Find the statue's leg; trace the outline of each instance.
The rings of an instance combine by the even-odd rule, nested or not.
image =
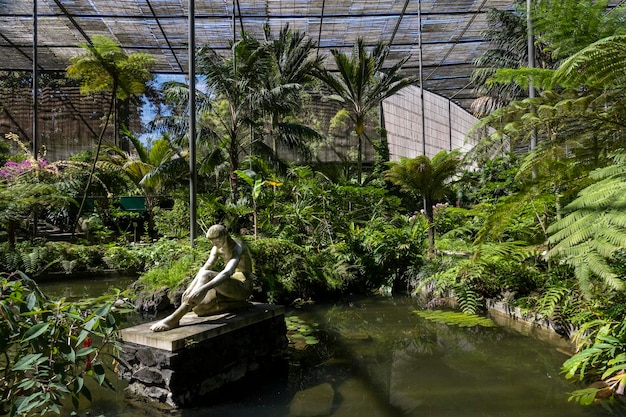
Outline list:
[[[166,331],[178,327],[183,316],[194,308],[197,303],[190,299],[189,294],[191,294],[194,289],[209,281],[217,274],[213,271],[200,271],[183,295],[180,306],[171,314],[165,318],[151,326],[151,330],[156,332],[161,331]],[[214,291],[212,290],[208,290],[207,292]],[[199,299],[203,300],[205,299],[201,298]]]
[[[249,306],[247,300],[252,293],[252,280],[246,279],[244,275],[240,272],[236,272],[235,274],[221,284],[214,288],[213,293],[208,293],[204,300],[194,308],[194,312],[200,316],[206,316],[239,309]]]
[[[220,294],[230,299],[241,301],[247,300],[252,293],[253,288],[252,285],[252,279],[247,279],[244,274],[240,272],[236,272],[227,280],[218,286],[216,287],[216,291]]]

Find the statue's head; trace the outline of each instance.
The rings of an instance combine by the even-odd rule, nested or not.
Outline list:
[[[209,228],[205,236],[209,239],[214,239],[226,236],[228,235],[228,232],[225,226],[217,224],[219,225],[214,225]]]

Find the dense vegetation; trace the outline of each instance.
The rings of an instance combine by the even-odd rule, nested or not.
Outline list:
[[[527,67],[525,10],[491,13],[493,48],[476,63],[477,112],[483,117],[474,132],[491,131],[468,156],[454,151],[388,163],[383,130],[377,139],[367,137],[366,124],[377,124],[369,109],[412,79],[403,77],[401,64],[385,75],[370,70],[383,62],[388,50],[381,44],[369,51],[358,41],[353,54],[333,53],[334,61],[345,68],[342,80],[326,72],[303,35],[286,28],[275,37],[267,30],[265,40],[244,35],[233,47],[233,61],[216,55],[208,48],[200,48],[198,71],[212,93],[198,92],[197,176],[197,210],[201,230],[220,222],[250,245],[258,281],[254,299],[288,304],[386,290],[428,294],[435,306],[453,295],[463,313],[482,313],[488,299],[509,303],[538,318],[549,318],[563,336],[573,338],[578,352],[563,364],[564,376],[584,382],[589,388],[573,392],[572,399],[588,405],[602,397],[619,405],[626,385],[626,334],[624,280],[626,265],[625,165],[626,143],[624,7],[606,13],[606,1],[535,1],[531,16],[536,30],[537,66]],[[0,257],[3,272],[20,270],[33,277],[52,272],[72,272],[109,268],[135,270],[141,275],[134,291],[181,287],[205,259],[209,243],[201,237],[189,245],[189,214],[187,84],[168,82],[161,86],[158,116],[149,127],[162,136],[145,144],[125,129],[118,130],[134,151],[102,146],[102,151],[50,164],[34,155],[14,134],[7,137],[22,147],[19,155],[11,155],[0,172],[0,223],[6,233]],[[320,142],[332,142],[332,133],[319,131],[315,117],[302,110],[313,91],[330,91],[343,108],[335,121],[343,117],[359,140],[354,159],[339,167],[312,163]],[[112,53],[112,66],[137,65],[134,79],[115,80],[116,71],[103,71],[114,79],[100,85],[119,99],[121,86],[144,84],[147,57],[126,58],[103,39],[98,47],[74,61],[74,77],[90,84],[95,54]],[[21,350],[32,363],[5,354],[5,370],[27,373],[39,358],[27,349],[54,328],[38,325],[2,347]],[[24,293],[25,276],[9,274],[2,285],[13,293],[9,313],[48,320],[47,314],[34,312],[44,301]],[[91,212],[79,210],[84,195],[144,195],[147,204],[143,213],[124,211],[115,198],[96,199]],[[72,233],[77,222],[83,229],[72,243],[48,242],[35,231],[38,219]],[[15,396],[3,398],[7,409],[39,408],[39,396],[17,401]],[[379,155],[372,166],[362,165],[362,141],[372,142]],[[81,336],[58,352],[70,366],[85,366],[67,348],[75,350]],[[283,160],[277,144],[284,144],[300,163]],[[2,377],[3,388],[17,389],[16,376]],[[351,84],[360,86],[365,103],[357,103]],[[526,90],[532,84],[536,93],[527,98]],[[175,290],[164,295],[176,303]]]

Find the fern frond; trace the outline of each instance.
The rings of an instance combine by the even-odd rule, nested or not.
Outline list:
[[[542,296],[539,300],[537,306],[537,313],[547,316],[551,316],[554,312],[558,306],[559,306],[569,293],[570,289],[564,286],[553,286],[546,289]]]
[[[626,50],[622,47],[626,41],[626,35],[617,35],[602,39],[590,45],[566,60],[554,74],[554,78],[555,82],[561,85],[585,85],[595,87],[604,88],[616,85],[624,85],[624,73],[623,69],[626,63]]]
[[[622,195],[626,190],[626,182],[622,179],[618,177],[611,177],[599,181],[587,187],[579,193],[578,198],[567,206],[567,210],[575,210],[587,208],[595,208],[597,209],[609,207],[614,200]]]
[[[548,243],[552,244],[557,243],[553,249],[556,252],[560,252],[565,248],[577,245],[594,237],[597,231],[597,225],[595,222],[601,217],[596,213],[590,213],[589,215],[581,217],[579,220],[572,223],[566,228],[556,233],[548,239]]]
[[[591,292],[591,272],[585,262],[580,262],[575,265],[574,274],[578,282],[578,285],[582,293],[585,298],[590,299],[592,295]]]
[[[609,210],[604,215],[609,225],[615,226],[621,228],[626,228],[626,212],[619,210]],[[624,245],[626,248],[626,241]]]
[[[470,288],[466,287],[462,287],[457,290],[456,293],[459,302],[459,306],[462,312],[466,314],[476,314],[481,306],[481,298],[479,294],[474,290]]]
[[[549,234],[554,234],[561,230],[569,228],[587,218],[596,216],[596,214],[587,210],[579,210],[571,213],[559,220],[553,223],[546,229]],[[562,239],[564,236],[553,236],[548,239],[548,242],[553,243]]]

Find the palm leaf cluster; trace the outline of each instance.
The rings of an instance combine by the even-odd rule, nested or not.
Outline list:
[[[124,100],[142,94],[146,87],[146,83],[152,79],[151,68],[155,60],[151,55],[143,53],[135,53],[127,56],[114,41],[102,35],[93,35],[89,43],[80,46],[87,51],[71,58],[71,64],[67,69],[67,74],[70,79],[81,80],[80,92],[84,94],[115,92],[117,98]]]
[[[334,49],[331,52],[338,72],[332,72],[327,69],[320,70],[316,75],[330,89],[333,94],[330,98],[340,103],[346,109],[353,124],[355,132],[358,138],[357,175],[360,183],[362,168],[362,142],[365,136],[365,123],[368,112],[377,106],[386,98],[391,96],[407,86],[418,82],[419,76],[406,76],[402,74],[402,68],[410,57],[408,56],[398,61],[389,68],[384,69],[389,50],[389,46],[381,42],[378,43],[369,51],[363,39],[359,38],[355,43],[353,50],[349,55]]]
[[[526,92],[515,83],[492,83],[488,81],[499,68],[518,68],[525,65],[528,61],[527,55],[527,35],[523,21],[523,16],[512,11],[492,9],[488,11],[487,18],[490,24],[488,29],[484,34],[485,38],[490,39],[490,48],[474,62],[475,68],[471,75],[471,81],[474,86],[474,92],[477,96],[471,106],[472,112],[478,116],[484,116],[503,106],[509,104],[512,100],[526,97]]]
[[[421,155],[415,158],[403,158],[398,162],[389,162],[389,169],[384,172],[384,179],[400,187],[402,191],[423,197],[424,211],[429,224],[429,245],[432,251],[434,244],[434,205],[438,202],[443,202],[445,198],[450,192],[451,179],[458,172],[461,162],[459,150],[447,151],[439,151],[432,159],[425,155]]]

